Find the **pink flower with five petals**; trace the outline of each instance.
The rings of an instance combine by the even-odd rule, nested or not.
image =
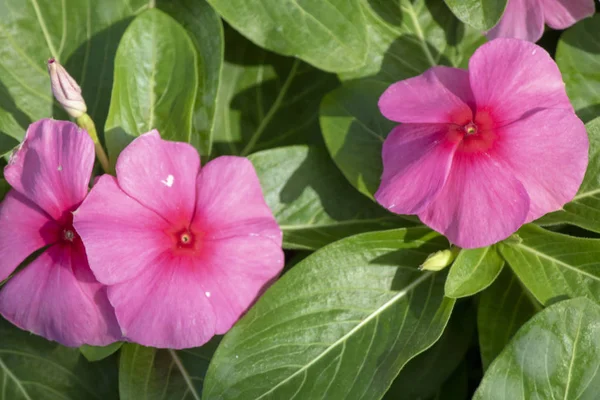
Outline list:
[[[522,39],[534,42],[538,41],[544,33],[544,23],[555,29],[565,29],[571,26],[580,20],[592,16],[595,12],[595,7],[594,0],[508,0],[507,6],[498,24],[487,33],[487,38],[492,39],[501,37]]]
[[[105,345],[120,339],[120,331],[112,307],[108,301],[105,287],[97,282],[88,265],[83,245],[72,224],[73,212],[85,198],[94,162],[94,144],[88,135],[71,122],[44,119],[31,125],[21,146],[13,155],[5,171],[5,177],[13,189],[9,191],[0,207],[0,281],[15,273],[0,290],[0,313],[8,320],[19,327],[68,346],[93,345]],[[39,249],[44,249],[31,263],[18,272],[14,273],[17,266],[33,253]]]
[[[402,123],[393,130],[384,142],[382,155],[384,168],[381,184],[375,196],[378,202],[391,211],[400,214],[417,214],[425,224],[447,236],[452,243],[464,248],[475,248],[490,245],[508,237],[522,225],[560,208],[574,197],[583,179],[588,161],[588,140],[584,124],[575,114],[567,96],[558,67],[545,50],[535,44],[515,39],[497,39],[480,47],[471,58],[468,71],[446,67],[433,67],[420,76],[395,83],[386,90],[379,100],[380,110],[388,119]]]
[[[283,266],[282,233],[264,200],[258,179],[251,163],[243,157],[218,157],[200,169],[200,159],[195,149],[187,144],[162,140],[156,130],[136,138],[121,154],[116,165],[117,178],[105,175],[100,178],[76,214],[74,224],[85,245],[92,270],[100,282],[109,286],[108,293],[124,336],[131,341],[154,347],[182,348],[200,346],[216,334],[223,334],[236,322],[268,284],[277,277]]]

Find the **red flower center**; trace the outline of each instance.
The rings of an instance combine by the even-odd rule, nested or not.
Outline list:
[[[185,228],[174,229],[170,231],[166,232],[171,238],[173,244],[173,248],[174,252],[179,253],[195,253],[200,250],[201,246],[201,239],[203,235],[202,232],[197,232],[193,231],[190,227],[183,227]]]
[[[478,109],[475,113],[475,118],[463,122],[458,124],[452,124],[449,131],[448,136],[449,140],[455,143],[459,142],[457,152],[469,153],[486,152],[492,147],[497,138],[496,131],[496,127],[492,117],[487,109]]]

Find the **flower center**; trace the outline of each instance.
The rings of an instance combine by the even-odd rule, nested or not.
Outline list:
[[[67,228],[68,229],[63,229],[62,235],[63,241],[74,242],[72,241],[76,238],[74,230]]]
[[[185,245],[189,244],[192,240],[192,237],[190,233],[186,232],[180,235],[180,239],[181,244]]]
[[[472,135],[477,134],[478,130],[477,126],[475,123],[471,122],[469,123],[463,127],[464,131],[466,134],[467,135]]]

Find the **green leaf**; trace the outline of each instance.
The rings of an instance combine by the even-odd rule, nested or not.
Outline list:
[[[118,351],[122,347],[123,342],[116,342],[106,346],[94,346],[84,345],[79,348],[81,352],[86,358],[88,361],[92,362],[102,360]]]
[[[92,400],[110,400],[118,398],[117,383],[117,360],[113,357],[94,363],[89,363],[77,348],[68,348],[16,328],[4,319],[0,318],[0,389],[0,400],[54,400],[58,399],[73,400],[87,399]]]
[[[133,21],[124,34],[118,48],[115,60],[115,76],[109,113],[106,124],[106,141],[110,156],[113,162],[124,147],[135,137],[154,129],[158,130],[164,139],[198,144],[199,138],[193,139],[192,121],[198,88],[198,58],[195,46],[184,28],[171,17],[159,10],[153,9],[144,12]]]
[[[320,109],[320,123],[326,145],[331,156],[349,182],[362,193],[370,197],[374,194],[378,187],[383,169],[381,154],[383,142],[389,133],[397,123],[388,120],[381,115],[377,106],[379,97],[387,87],[385,83],[369,80],[363,80],[345,84],[327,95],[322,101]]]
[[[477,320],[481,358],[484,371],[498,355],[521,326],[531,318],[536,312],[541,310],[541,306],[526,289],[524,289],[519,280],[509,268],[504,268],[494,283],[480,294],[478,305]]]
[[[215,354],[206,377],[204,399],[292,399],[350,398],[380,399],[400,370],[408,361],[429,347],[440,337],[452,310],[454,301],[443,297],[444,274],[418,271],[417,267],[430,253],[448,246],[444,238],[425,228],[409,228],[389,231],[366,233],[341,240],[321,249],[298,264],[269,289],[240,321],[229,331]]]
[[[0,109],[0,132],[21,141],[30,122],[49,117],[66,118],[65,114],[53,100],[47,71],[45,67],[48,58],[53,57],[61,62],[80,85],[88,107],[88,112],[96,122],[97,127],[101,132],[107,114],[112,82],[114,58],[116,49],[124,30],[134,16],[149,7],[151,2],[147,0],[105,0],[100,8],[90,1],[66,0],[59,2],[32,0],[7,0],[0,3]]]
[[[217,337],[201,347],[181,350],[163,349],[158,349],[147,347],[132,343],[124,344],[121,353],[119,371],[119,391],[121,400],[183,399],[200,400],[202,393],[203,380],[211,358],[221,338]]]
[[[579,298],[561,302],[546,309],[535,316],[519,330],[510,343],[488,369],[474,397],[475,400],[511,399],[596,399],[600,390],[600,307],[587,299]]]
[[[577,194],[572,201],[564,206],[562,210],[546,215],[535,222],[541,225],[552,225],[556,224],[567,223],[600,233],[600,117],[586,124],[586,127],[590,141],[589,162],[585,177],[581,186]]]
[[[431,348],[411,360],[402,370],[384,397],[384,400],[405,400],[424,399],[433,396],[453,373],[461,363],[468,349],[475,330],[474,307],[468,302],[457,303],[442,336]]]
[[[321,141],[321,137],[318,122],[318,111],[320,99],[339,84],[335,75],[324,73],[300,61],[274,54],[257,47],[231,29],[226,29],[226,51],[221,84],[219,90],[215,131],[215,153],[220,155],[229,154],[245,156],[253,152],[279,146],[294,144],[317,143]]]
[[[556,61],[562,73],[566,86],[567,93],[578,115],[586,122],[600,115],[600,77],[598,73],[600,66],[600,31],[597,27],[600,23],[600,15],[597,14],[591,18],[585,19],[566,31],[561,37],[556,50]]]
[[[357,233],[412,225],[413,224],[390,213],[358,193],[347,183],[342,175],[330,159],[326,150],[315,146],[291,146],[267,150],[252,154],[249,158],[252,162],[258,174],[266,201],[273,212],[284,234],[284,247],[299,249],[317,249],[331,242]]]
[[[217,94],[221,80],[221,70],[223,66],[223,57],[225,41],[223,34],[223,26],[221,19],[205,0],[158,0],[156,6],[177,20],[187,31],[198,53],[198,92],[192,118],[192,143],[202,155],[209,155],[212,149],[212,133],[217,105]]]
[[[456,298],[471,296],[481,291],[490,286],[500,273],[504,265],[504,261],[493,246],[476,249],[462,249],[452,266],[445,284],[445,295],[449,297]]]
[[[360,68],[339,75],[344,80],[368,77],[390,83],[417,75],[434,65],[445,65],[466,68],[469,57],[485,40],[480,31],[464,25],[453,15],[442,1],[418,0],[362,0],[362,6],[367,25],[367,35],[369,42],[367,62]]]
[[[517,232],[521,243],[513,242],[500,243],[500,250],[502,255],[519,278],[527,288],[542,304],[548,305],[560,299],[584,296],[600,302],[600,240],[579,238],[551,232],[534,225],[526,225]]]
[[[215,10],[230,24],[257,45],[284,55],[295,56],[323,70],[332,72],[345,71],[359,67],[365,62],[367,49],[366,30],[363,16],[360,7],[359,0],[334,0],[303,2],[295,0],[208,0]]]
[[[507,0],[444,0],[447,5],[458,18],[465,23],[479,30],[484,31],[491,29],[498,23],[503,14],[507,4]]]

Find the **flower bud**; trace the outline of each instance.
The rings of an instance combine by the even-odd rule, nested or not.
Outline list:
[[[420,270],[439,271],[445,268],[451,264],[455,259],[460,251],[460,248],[452,247],[452,248],[445,250],[438,251],[434,253],[430,254],[423,264],[419,268]]]
[[[81,94],[81,88],[73,78],[69,74],[62,65],[52,58],[48,60],[47,66],[50,75],[52,92],[55,98],[72,118],[78,118],[85,114],[87,110],[85,102]]]

